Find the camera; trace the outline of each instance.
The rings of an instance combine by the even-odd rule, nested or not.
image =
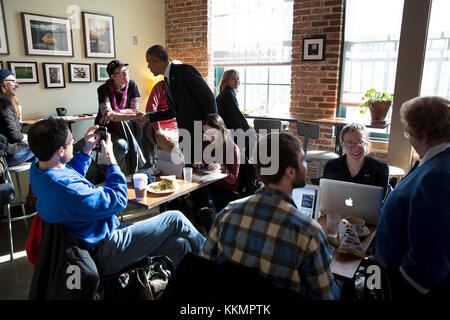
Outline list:
[[[100,144],[101,139],[102,140],[106,140],[108,129],[107,131],[107,127],[103,126],[99,126],[99,128],[94,131],[94,134],[98,134],[100,135],[100,139],[98,143]]]

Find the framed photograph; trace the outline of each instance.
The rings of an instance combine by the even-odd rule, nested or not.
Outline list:
[[[30,84],[39,83],[39,80],[37,70],[37,62],[24,62],[8,61],[8,69],[15,74],[16,80],[17,78],[18,83],[23,84]]]
[[[91,66],[90,64],[78,63],[68,63],[69,81],[69,82],[74,83],[90,83],[91,81]]]
[[[316,37],[308,38],[304,38],[303,41],[303,51],[302,60],[305,61],[320,61],[325,60],[325,37],[323,36],[318,36]]]
[[[107,64],[99,63],[95,63],[95,81],[100,82],[104,82],[108,80],[109,78],[109,76],[107,72]]]
[[[6,55],[9,54],[9,45],[8,41],[6,23],[4,11],[3,0],[0,0],[0,50],[0,54]]]
[[[114,28],[113,17],[109,15],[103,15],[85,12],[82,12],[82,16],[84,36],[85,51],[86,57],[103,58],[114,58],[115,56]]]
[[[42,63],[43,68],[44,80],[45,88],[64,88],[65,86],[64,71],[64,64],[62,63]]]
[[[21,13],[25,47],[25,51],[26,55],[65,56],[73,57],[73,45],[71,23],[70,19],[24,13]]]

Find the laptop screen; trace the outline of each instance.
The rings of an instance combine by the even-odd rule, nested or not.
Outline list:
[[[319,190],[318,186],[311,185],[307,185],[303,188],[295,188],[292,193],[292,197],[298,208],[302,213],[314,219],[318,219]]]

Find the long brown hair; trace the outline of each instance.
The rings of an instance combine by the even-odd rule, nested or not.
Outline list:
[[[19,109],[19,102],[16,96],[12,96],[7,94],[6,85],[6,81],[2,81],[0,84],[0,96],[9,100],[13,103],[16,114],[19,119],[21,119],[21,113]]]
[[[222,92],[224,89],[225,91],[226,86],[228,86],[230,78],[235,74],[239,74],[238,73],[235,69],[231,69],[226,71],[225,71],[222,76],[219,85],[219,92]]]
[[[226,155],[227,150],[228,150],[232,151],[234,147],[233,146],[233,141],[223,120],[220,116],[220,115],[213,113],[215,114],[210,114],[204,119],[202,123],[203,125],[207,125],[212,128],[219,130],[221,134],[222,138],[224,142],[223,149],[224,155]]]

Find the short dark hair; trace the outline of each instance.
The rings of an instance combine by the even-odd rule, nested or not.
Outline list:
[[[263,164],[258,156],[257,158],[255,166],[257,172],[264,184],[280,182],[284,174],[287,167],[291,167],[295,169],[299,169],[299,161],[303,148],[301,140],[297,137],[288,133],[280,132],[282,133],[275,132],[271,132],[258,139],[258,146],[257,150],[261,149],[261,145],[267,145],[268,156],[272,157],[273,152],[278,152],[279,164],[277,173],[272,175],[265,175],[261,174],[261,169],[270,167],[272,163]],[[278,139],[278,148],[274,150],[271,149],[273,139]]]
[[[48,118],[33,124],[28,133],[28,140],[30,148],[32,151],[40,161],[49,161],[60,146],[65,147],[69,129],[68,122],[59,118]]]
[[[169,61],[169,57],[168,52],[163,46],[159,45],[154,45],[147,50],[146,55],[147,57],[152,56],[156,57],[160,60],[165,62]]]

